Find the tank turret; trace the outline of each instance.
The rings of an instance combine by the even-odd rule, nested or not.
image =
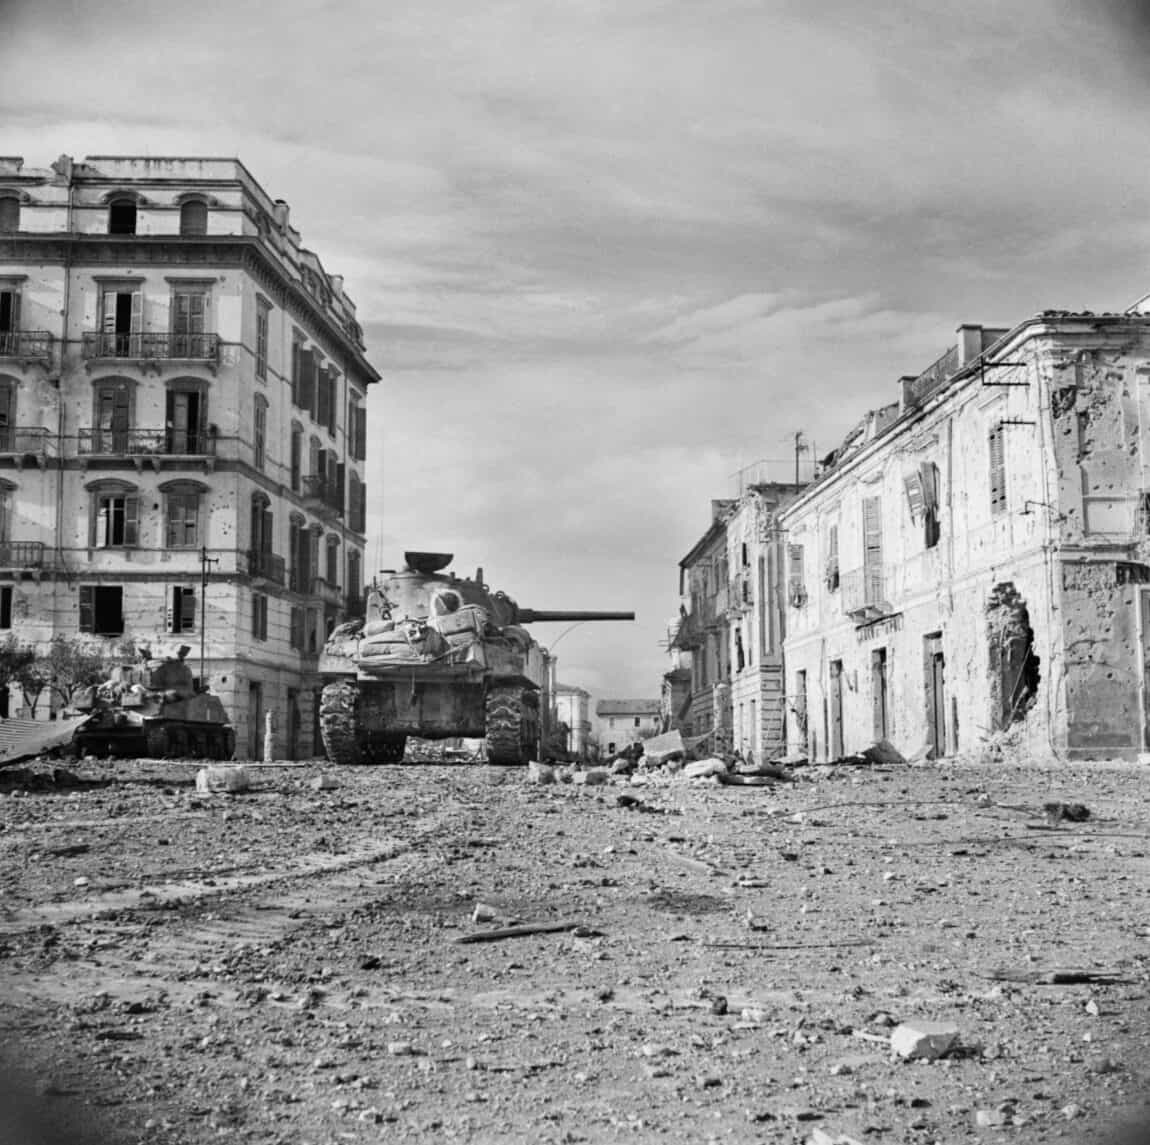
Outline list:
[[[368,591],[364,618],[337,627],[325,646],[319,668],[326,681],[321,704],[321,727],[328,756],[335,762],[397,762],[402,759],[408,734],[430,739],[454,737],[484,738],[489,762],[520,763],[537,756],[543,719],[539,698],[547,676],[547,655],[523,626],[535,623],[634,620],[630,611],[551,611],[522,608],[506,593],[489,590],[480,568],[472,579],[445,571],[454,557],[449,553],[413,551],[405,553],[405,569],[384,572]]]

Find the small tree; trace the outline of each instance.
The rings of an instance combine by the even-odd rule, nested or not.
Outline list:
[[[36,659],[35,649],[19,642],[10,634],[0,645],[0,688],[7,689],[10,683],[19,683],[23,689],[23,676]]]

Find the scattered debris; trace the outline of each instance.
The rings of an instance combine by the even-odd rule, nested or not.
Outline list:
[[[533,784],[548,785],[556,783],[556,769],[551,765],[535,761],[530,761],[527,766],[527,773],[526,778],[527,782]]]
[[[522,937],[538,934],[572,931],[579,937],[595,937],[597,933],[577,922],[524,924],[477,932],[457,937],[452,941],[457,944],[466,944],[488,942],[511,938]]]
[[[999,968],[980,975],[991,980],[1031,984],[1057,985],[1092,984],[1120,984],[1127,983],[1131,980],[1115,971],[1094,971],[1066,969],[1055,970]]]
[[[682,769],[683,776],[688,779],[705,778],[727,772],[728,768],[724,760],[717,757],[713,757],[688,763]]]
[[[1063,821],[1072,822],[1084,822],[1090,819],[1091,813],[1088,807],[1080,803],[1046,802],[1042,807],[1048,822],[1053,826]]]
[[[649,768],[662,766],[671,761],[684,758],[685,754],[685,747],[681,734],[678,730],[673,730],[643,741],[644,753],[643,757],[644,765]]]
[[[314,777],[309,781],[309,785],[313,790],[320,791],[334,790],[339,788],[339,783],[332,775],[320,775]]]
[[[906,760],[890,742],[882,738],[873,743],[860,754],[868,762],[873,764],[895,766],[905,764]]]
[[[234,794],[250,790],[250,778],[247,769],[241,765],[210,765],[201,769],[196,776],[196,791],[201,794],[224,793]]]
[[[957,1045],[960,1032],[958,1026],[951,1023],[914,1021],[903,1023],[894,1029],[889,1038],[891,1050],[906,1060],[922,1059],[933,1060],[946,1056]]]

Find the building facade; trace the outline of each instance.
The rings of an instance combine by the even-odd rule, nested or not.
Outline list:
[[[603,699],[596,704],[600,748],[608,757],[617,753],[631,744],[658,734],[660,727],[660,699]]]
[[[95,157],[77,163],[64,155],[48,169],[26,169],[20,159],[0,159],[0,606],[14,636],[42,647],[55,636],[77,638],[109,651],[129,645],[163,656],[187,643],[195,672],[220,696],[237,730],[237,757],[262,756],[265,712],[277,713],[277,754],[306,757],[321,751],[316,737],[317,657],[325,635],[340,619],[360,608],[364,576],[366,399],[379,375],[367,361],[353,303],[290,224],[288,204],[270,198],[239,161],[231,159]]]
[[[905,754],[951,755],[997,744],[1031,755],[1077,759],[1136,757],[1150,745],[1147,667],[1150,663],[1150,315],[1047,312],[1008,330],[960,326],[958,343],[921,376],[902,378],[899,401],[869,415],[827,461],[824,475],[781,513],[787,543],[788,613],[785,643],[790,735],[816,759],[833,759],[887,738]]]
[[[589,753],[592,726],[590,718],[590,694],[580,687],[559,683],[555,686],[554,701],[557,724],[565,726],[567,730],[565,748],[566,752],[576,760],[587,760]]]

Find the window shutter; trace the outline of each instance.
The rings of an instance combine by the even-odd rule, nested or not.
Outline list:
[[[990,501],[992,514],[997,515],[1006,510],[1006,483],[1004,445],[1002,430],[999,424],[989,434]]]
[[[298,395],[298,406],[303,409],[311,409],[314,401],[315,360],[314,353],[310,350],[300,348],[300,361]]]
[[[111,335],[115,333],[117,302],[117,293],[113,291],[105,291],[103,295],[102,332],[107,335]]]
[[[10,331],[17,332],[21,330],[20,319],[21,295],[19,291],[12,291],[10,294]]]
[[[924,513],[925,503],[922,475],[921,470],[917,470],[911,475],[904,477],[904,485],[908,502],[910,514],[913,522]]]
[[[937,509],[938,503],[938,469],[936,464],[932,462],[923,462],[920,468],[924,505],[925,511],[930,512]]]
[[[365,460],[366,456],[366,407],[358,405],[354,407],[355,416],[354,437],[354,457],[358,460]]]
[[[336,465],[335,476],[334,503],[343,512],[345,505],[345,490],[346,468],[345,463],[339,461]]]
[[[165,619],[165,630],[168,632],[174,632],[178,631],[176,617],[177,619],[181,589],[177,587],[173,587],[170,591],[167,603]]]
[[[800,544],[789,544],[787,548],[788,554],[788,596],[793,604],[805,591],[804,550],[804,546]]]
[[[196,613],[196,596],[195,589],[190,587],[183,589],[181,596],[181,612],[180,617],[181,631],[191,631],[195,629]]]
[[[882,560],[881,509],[881,497],[872,497],[863,499],[864,565],[864,599],[868,604],[880,601],[884,595]]]
[[[125,510],[124,533],[124,543],[126,547],[138,545],[139,498],[135,496],[125,496],[124,501]]]
[[[321,424],[326,424],[327,419],[329,394],[328,385],[328,371],[326,366],[322,366],[317,370],[316,403],[316,420]]]
[[[95,595],[95,586],[82,584],[79,588],[79,629],[83,632],[94,632]]]
[[[329,395],[327,427],[331,435],[336,434],[338,399],[338,375],[332,368],[329,372]]]
[[[142,333],[143,325],[143,298],[142,291],[136,290],[131,293],[131,320],[130,331],[132,335],[138,335]],[[133,353],[138,355],[138,350],[134,348]]]

